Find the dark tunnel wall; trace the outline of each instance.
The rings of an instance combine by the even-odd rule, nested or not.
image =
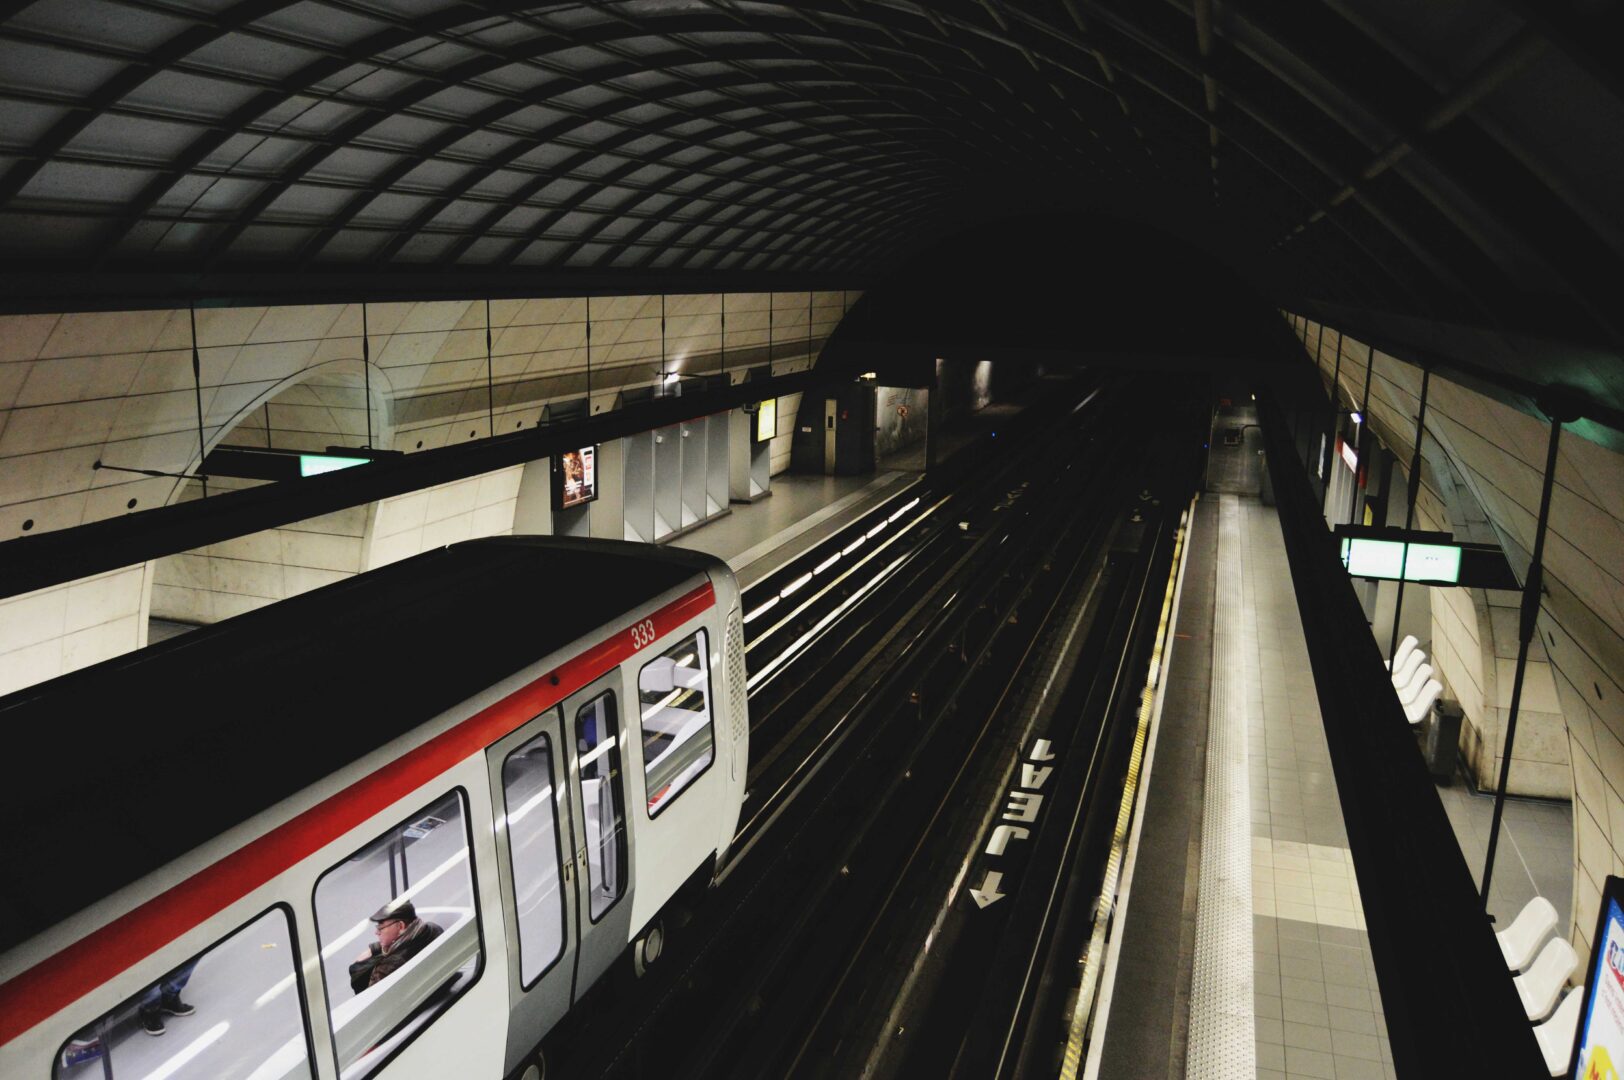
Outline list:
[[[882,384],[928,385],[936,357],[1052,365],[1083,362],[1139,366],[1247,364],[1278,351],[1279,317],[1273,305],[1243,280],[1238,271],[1207,252],[1141,221],[1081,215],[1065,219],[1011,218],[964,231],[915,258],[863,296],[831,340],[820,365],[878,371]]]

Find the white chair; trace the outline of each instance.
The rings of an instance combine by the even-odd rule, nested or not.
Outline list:
[[[1417,670],[1425,661],[1425,655],[1421,649],[1412,649],[1409,655],[1392,671],[1390,678],[1396,690],[1406,686]]]
[[[1418,696],[1404,707],[1407,721],[1413,726],[1418,725],[1424,721],[1432,707],[1443,691],[1443,686],[1438,680],[1432,679],[1427,682]]]
[[[1566,995],[1561,1004],[1546,1022],[1534,1026],[1534,1031],[1550,1075],[1554,1077],[1566,1077],[1577,1031],[1584,995],[1582,989],[1576,988]]]
[[[1399,700],[1406,705],[1416,696],[1434,674],[1434,670],[1430,664],[1422,663],[1417,668],[1411,677],[1403,687],[1397,689]]]
[[[1522,910],[1511,924],[1495,934],[1509,970],[1519,972],[1528,966],[1546,940],[1558,928],[1559,916],[1553,905],[1543,897],[1535,896]]]
[[[1569,978],[1578,967],[1579,960],[1571,945],[1563,938],[1557,937],[1547,943],[1528,970],[1513,980],[1529,1021],[1540,1021],[1550,1013]]]
[[[1418,645],[1418,639],[1413,635],[1406,635],[1399,644],[1391,660],[1386,663],[1390,670],[1403,665],[1409,655]]]

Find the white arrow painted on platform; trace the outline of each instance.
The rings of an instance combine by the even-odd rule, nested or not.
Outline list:
[[[980,909],[984,909],[1004,897],[1005,894],[998,891],[1001,884],[1002,876],[1001,872],[988,870],[979,889],[973,888],[968,891]]]

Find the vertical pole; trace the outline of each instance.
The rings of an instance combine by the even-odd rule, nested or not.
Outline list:
[[[192,351],[192,366],[194,377],[194,386],[197,430],[199,442],[199,454],[198,473],[201,479],[203,498],[208,498],[208,479],[203,467],[203,463],[206,456],[206,441],[204,431],[203,409],[201,399],[201,368],[196,325],[195,302],[189,306]]]
[[[591,297],[587,296],[585,302],[586,382],[586,415],[590,417],[592,413],[591,354],[592,324],[591,317]],[[663,393],[663,371],[657,391]]]
[[[370,341],[368,321],[367,304],[363,299],[362,306],[363,331],[362,350],[364,393],[364,411],[366,427],[366,448],[372,448],[373,441],[371,417],[370,378]]]
[[[1337,348],[1330,397],[1329,427],[1323,452],[1316,460],[1314,474],[1324,473],[1321,485],[1322,504],[1327,501],[1332,479],[1336,474],[1334,470],[1335,442],[1337,435],[1337,418],[1340,412],[1339,399],[1339,387],[1340,369],[1343,353],[1343,334],[1338,330]],[[1316,345],[1316,375],[1317,371],[1319,345]],[[1326,461],[1326,455],[1330,455],[1332,460]],[[1324,330],[1321,325],[1321,337]]]
[[[1409,474],[1409,483],[1406,501],[1405,530],[1413,528],[1413,518],[1421,481],[1422,444],[1431,370],[1423,367],[1423,372],[1413,450]],[[1401,569],[1397,586],[1388,659],[1394,658],[1399,637],[1399,629],[1405,586],[1405,576]],[[1406,544],[1404,555],[1406,563],[1408,553]]]
[[[494,423],[493,361],[492,357],[493,347],[490,300],[486,298],[485,303],[487,362],[487,393],[488,415],[488,436],[494,437],[496,433]]]
[[[1361,474],[1368,478],[1368,464],[1366,460],[1366,448],[1369,441],[1367,433],[1371,425],[1369,409],[1369,401],[1374,362],[1376,351],[1373,346],[1368,348],[1367,359],[1367,370],[1361,403],[1359,432],[1355,447],[1356,463],[1349,504],[1349,523],[1356,526],[1361,524],[1358,513]]]
[[[1553,414],[1532,556],[1524,587],[1519,622],[1519,646],[1502,755],[1502,760],[1485,862],[1481,891],[1481,902],[1487,907],[1511,764],[1528,652],[1535,629],[1542,591],[1542,560],[1563,418]]]

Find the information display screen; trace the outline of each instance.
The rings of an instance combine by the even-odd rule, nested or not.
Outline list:
[[[552,467],[553,505],[555,510],[564,510],[589,502],[597,497],[595,465],[596,446],[589,446],[576,450],[566,451],[554,457]]]
[[[1432,544],[1361,538],[1343,537],[1341,544],[1341,558],[1350,575],[1359,577],[1434,583],[1455,584],[1460,581],[1461,547],[1453,544]]]
[[[759,403],[755,415],[755,422],[753,436],[755,442],[764,442],[773,439],[776,435],[776,398],[765,400]]]
[[[350,457],[327,454],[299,454],[300,477],[307,477],[340,470],[370,463],[372,459],[367,457]]]
[[[1624,1060],[1624,908],[1620,905],[1624,894],[1624,879],[1610,875],[1606,881],[1595,938],[1594,958],[1587,976],[1573,1059],[1568,1077],[1613,1080],[1620,1076],[1617,1063]]]

